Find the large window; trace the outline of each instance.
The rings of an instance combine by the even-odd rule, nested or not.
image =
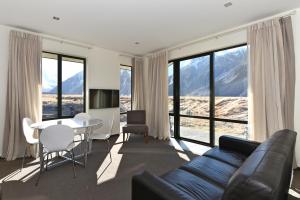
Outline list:
[[[72,117],[78,113],[85,111],[85,65],[86,61],[84,58],[80,58],[58,54],[44,52],[42,60],[42,91],[43,113],[43,120],[51,119]]]
[[[125,123],[126,125],[127,117],[126,112],[132,110],[132,71],[130,66],[121,65],[120,68],[120,124],[121,128]]]
[[[234,47],[220,50],[177,60],[173,60],[169,65],[169,112],[172,119],[175,138],[184,139],[212,145],[218,144],[218,140],[220,136],[225,134],[245,138],[247,138],[247,123],[248,113],[247,90],[247,49],[246,44]]]

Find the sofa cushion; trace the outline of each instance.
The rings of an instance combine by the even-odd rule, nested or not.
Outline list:
[[[223,188],[219,187],[219,186],[212,183],[187,171],[179,169],[176,169],[162,176],[162,179],[173,185],[179,189],[195,199],[200,200],[216,200],[221,198],[224,192]]]
[[[233,166],[237,168],[239,168],[245,160],[247,158],[245,155],[232,151],[221,149],[218,148],[218,147],[214,147],[216,148],[211,149],[204,154],[203,156],[209,157],[224,162]]]
[[[190,172],[207,180],[208,181],[218,185],[224,188],[226,187],[229,180],[232,175],[237,169],[237,168],[224,162],[222,162],[213,158],[202,156],[196,158],[180,167],[180,168]]]

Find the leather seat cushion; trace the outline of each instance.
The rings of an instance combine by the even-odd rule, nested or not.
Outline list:
[[[239,168],[243,163],[246,159],[247,158],[245,155],[235,152],[222,149],[216,147],[212,149],[211,149],[204,154],[203,156],[209,157],[224,162],[233,166],[237,168]]]
[[[204,200],[221,199],[222,196],[224,191],[223,188],[219,187],[219,186],[212,183],[187,171],[179,169],[177,169],[170,172],[169,172],[161,177],[163,179],[188,195],[198,200]]]
[[[143,124],[125,124],[127,125],[123,126],[123,132],[130,133],[141,133],[148,132],[148,126]]]
[[[232,175],[237,169],[237,168],[233,166],[223,162],[217,160],[213,158],[202,156],[200,156],[187,163],[180,167],[180,168],[190,172],[207,180],[208,181],[218,185],[224,188],[227,186],[228,182]]]

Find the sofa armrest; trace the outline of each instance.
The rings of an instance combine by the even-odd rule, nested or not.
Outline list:
[[[132,200],[193,200],[193,198],[178,189],[161,178],[157,176],[155,176],[145,171],[141,174],[133,176],[132,181]]]
[[[231,150],[236,152],[241,153],[247,156],[249,156],[260,144],[259,142],[251,141],[235,137],[229,136],[221,136],[219,139],[219,148],[222,149]]]

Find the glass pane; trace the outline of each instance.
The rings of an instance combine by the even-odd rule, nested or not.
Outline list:
[[[73,116],[77,114],[77,113],[84,112],[84,61],[80,59],[76,59],[65,57],[63,57],[62,60],[62,116]]]
[[[247,47],[245,46],[235,48],[217,52],[215,54],[214,68],[215,88],[215,118],[231,119],[247,121],[248,119],[248,111],[247,90],[248,86],[247,73]]]
[[[168,103],[169,113],[173,113],[174,111],[174,107],[173,103],[174,105],[173,98],[173,92],[174,86],[173,81],[174,77],[173,76],[174,72],[174,68],[173,63],[170,63],[168,66]]]
[[[228,135],[245,139],[249,138],[248,137],[248,125],[246,124],[235,123],[227,122],[215,121],[215,144],[218,145],[219,143],[219,137],[223,135]]]
[[[180,63],[180,114],[194,116],[204,116],[209,117],[209,106],[210,84],[210,56],[204,56],[200,57],[182,61]]]
[[[132,82],[131,78],[131,67],[121,66],[120,73],[120,112],[123,113],[131,110],[131,93],[132,89],[131,82]]]
[[[210,133],[209,128],[210,130],[209,121],[210,120],[192,118],[184,117],[180,117],[180,135],[181,137],[194,140],[209,143],[210,139]]]
[[[43,119],[47,119],[56,118],[58,117],[57,94],[58,74],[58,64],[57,55],[53,54],[45,53],[43,53],[42,64],[42,99],[43,109],[42,113],[43,115]]]
[[[174,116],[169,115],[170,130],[171,137],[174,137]]]

